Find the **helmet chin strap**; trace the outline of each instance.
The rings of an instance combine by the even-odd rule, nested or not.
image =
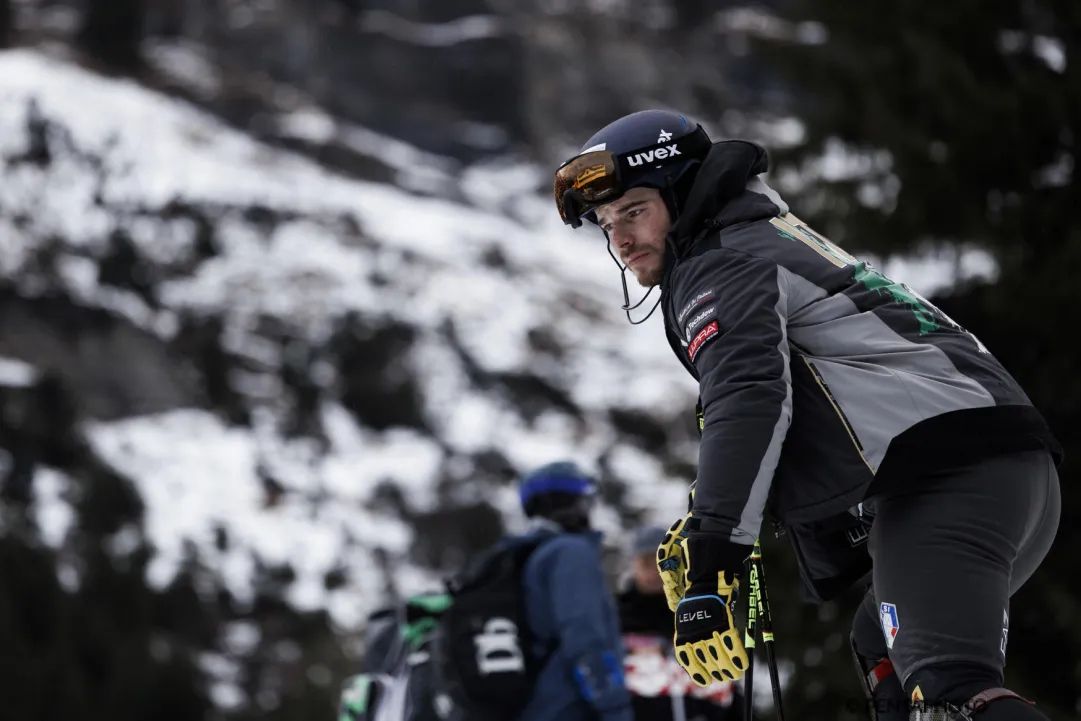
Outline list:
[[[638,325],[643,323],[649,319],[658,307],[661,301],[661,297],[657,298],[655,303],[643,319],[635,320],[631,317],[630,311],[635,310],[643,304],[657,286],[650,286],[644,296],[634,305],[630,305],[629,292],[626,279],[626,272],[628,268],[622,264],[612,251],[610,240],[606,246],[610,256],[621,271],[621,281],[624,298],[624,303],[620,306],[627,316],[629,323],[633,325]],[[607,232],[605,234],[607,240]]]
[[[621,271],[621,281],[625,303],[621,307],[627,316],[628,322],[633,325],[639,325],[648,320],[656,310],[663,298],[659,297],[646,315],[637,321],[632,319],[630,311],[634,310],[642,305],[657,286],[655,285],[649,287],[645,295],[635,305],[631,306],[626,278],[627,267],[623,265],[612,251],[610,239],[607,232],[602,229],[606,239],[608,253]],[[674,187],[674,181],[672,175],[666,175],[664,187],[658,189],[669,213],[670,221],[674,223],[679,214],[679,208],[678,199]]]

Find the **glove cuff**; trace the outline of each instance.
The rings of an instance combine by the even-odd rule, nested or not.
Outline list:
[[[719,574],[725,573],[738,578],[743,574],[745,560],[751,555],[752,545],[734,543],[721,535],[702,532],[690,532],[685,542],[687,550],[688,564],[687,578],[690,585],[708,584],[716,588]]]
[[[721,602],[726,605],[730,602],[733,591],[722,592],[716,574],[711,582],[699,582],[688,587],[681,602],[704,597],[717,597],[722,599]]]

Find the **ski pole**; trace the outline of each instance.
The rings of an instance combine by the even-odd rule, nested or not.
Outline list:
[[[774,702],[776,709],[778,721],[784,721],[784,716],[781,691],[775,649],[774,637],[764,569],[759,542],[756,540],[750,557],[751,569],[751,583],[758,608],[758,616],[760,620],[762,640],[766,651]],[[749,675],[752,669],[748,669]]]
[[[758,578],[754,561],[754,555],[758,548],[757,541],[751,555],[747,560],[747,568],[746,573],[748,581],[747,614],[744,643],[748,658],[748,667],[744,676],[744,721],[753,721],[753,691],[754,653],[756,645],[757,623],[759,604],[757,596],[759,591]]]

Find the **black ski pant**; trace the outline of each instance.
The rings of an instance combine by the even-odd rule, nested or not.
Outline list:
[[[1057,471],[1048,452],[1032,451],[989,458],[969,466],[937,473],[879,494],[865,504],[875,515],[868,543],[873,562],[872,583],[854,618],[852,636],[854,648],[863,661],[891,660],[896,677],[884,680],[875,694],[879,721],[908,719],[906,704],[917,687],[925,700],[962,703],[983,689],[1002,685],[1008,638],[1010,597],[1030,578],[1050,549],[1059,525],[1061,502]],[[989,703],[986,710],[1019,703],[1011,700]],[[1029,718],[1027,710],[1015,718]]]

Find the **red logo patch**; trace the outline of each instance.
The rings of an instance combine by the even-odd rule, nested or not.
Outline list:
[[[688,349],[689,357],[692,362],[700,349],[705,342],[719,333],[719,327],[717,321],[713,321],[702,328],[696,335],[689,345]]]

